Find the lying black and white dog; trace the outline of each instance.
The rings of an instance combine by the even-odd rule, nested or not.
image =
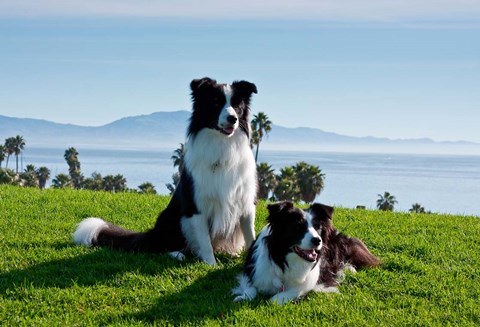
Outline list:
[[[159,216],[154,227],[146,232],[133,232],[114,225],[99,218],[88,218],[81,222],[74,234],[74,240],[77,244],[103,246],[126,251],[167,252],[179,259],[184,259],[184,252],[191,252],[207,263],[212,265],[216,263],[214,252],[225,252],[231,254],[239,254],[245,243],[248,248],[256,238],[254,228],[256,191],[257,185],[255,161],[250,146],[251,131],[249,121],[250,100],[252,93],[257,93],[256,85],[246,81],[236,81],[231,84],[220,84],[210,78],[194,79],[190,85],[192,93],[193,106],[185,148],[184,166],[179,183],[169,205]]]
[[[311,291],[322,292],[338,292],[337,286],[343,277],[345,269],[354,272],[358,269],[378,266],[380,262],[367,248],[363,242],[356,238],[350,237],[337,231],[332,224],[333,207],[317,203],[313,204],[308,210],[295,209],[291,202],[281,202],[267,206],[269,213],[267,226],[263,229],[248,252],[244,266],[243,274],[239,276],[239,285],[232,291],[235,296],[234,301],[251,300],[259,293],[271,296],[272,301],[283,304],[300,297]]]
[[[294,207],[291,202],[282,202],[268,205],[269,216],[267,226],[261,231],[256,240],[249,250],[245,261],[243,274],[239,276],[239,285],[232,291],[235,296],[234,301],[251,300],[259,293],[271,296],[272,301],[281,304],[289,302],[304,295],[310,291],[330,291],[317,286],[320,273],[320,252],[322,245],[322,241],[317,231],[320,227],[319,222],[310,213]]]
[[[325,288],[329,288],[336,287],[344,279],[344,271],[356,272],[358,270],[364,268],[375,267],[380,264],[380,260],[369,251],[367,247],[360,239],[348,236],[335,229],[333,225],[333,218],[334,208],[320,203],[313,203],[307,211],[313,218],[316,223],[317,230],[320,235],[323,242],[323,246],[321,252],[321,258],[319,284]]]

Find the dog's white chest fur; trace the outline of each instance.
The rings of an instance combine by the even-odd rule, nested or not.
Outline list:
[[[258,238],[261,242],[253,255],[254,256],[255,266],[253,278],[255,281],[255,287],[262,293],[272,295],[285,289],[300,287],[308,289],[312,289],[317,281],[319,273],[319,265],[308,262],[304,260],[292,252],[288,254],[285,259],[287,263],[286,267],[284,271],[271,260],[268,248],[263,241],[270,231],[268,226],[263,229]]]
[[[188,140],[185,147],[185,167],[192,176],[194,190],[194,202],[200,214],[190,218],[182,218],[182,225],[185,232],[194,232],[191,228],[203,228],[207,227],[214,250],[221,250],[233,254],[239,251],[244,243],[240,227],[242,217],[251,216],[255,209],[254,204],[256,192],[256,167],[248,138],[241,130],[237,130],[234,135],[228,137],[213,129],[203,129],[192,139]],[[194,241],[191,245],[198,253],[202,251]]]

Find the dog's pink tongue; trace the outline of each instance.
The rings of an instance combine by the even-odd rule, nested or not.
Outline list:
[[[313,250],[305,250],[304,252],[307,256],[310,259],[314,261],[317,259],[317,255],[316,251],[312,249]]]
[[[232,127],[228,127],[230,128],[225,128],[223,129],[224,133],[228,134],[232,134],[234,132],[234,128]]]
[[[293,249],[294,251],[297,255],[305,260],[313,262],[317,260],[318,256],[318,253],[313,249],[301,249],[300,247],[296,246]]]

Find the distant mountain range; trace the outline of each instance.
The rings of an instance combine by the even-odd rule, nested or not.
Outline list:
[[[179,143],[184,142],[186,129],[190,115],[189,111],[174,111],[170,112],[158,112],[150,114],[123,118],[102,126],[90,127],[67,124],[62,124],[44,120],[0,116],[0,144],[5,138],[22,134],[28,146],[39,147],[65,148],[73,146],[78,148],[151,149],[169,150],[177,148]],[[416,139],[394,139],[371,137],[355,137],[342,135],[313,128],[289,128],[273,124],[272,130],[261,144],[261,149],[274,150],[329,151],[354,152],[379,152],[457,154],[480,154],[480,144],[466,141],[452,142],[436,142],[428,138]]]

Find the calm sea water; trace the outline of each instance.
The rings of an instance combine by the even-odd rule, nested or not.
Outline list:
[[[480,216],[480,156],[409,155],[403,154],[379,154],[260,151],[259,162],[267,162],[277,169],[294,164],[302,160],[310,164],[318,165],[326,175],[324,191],[318,196],[317,201],[337,206],[352,207],[362,205],[374,209],[379,195],[387,191],[394,195],[398,201],[395,210],[407,211],[416,201],[432,212],[472,215]],[[104,176],[110,174],[121,174],[125,177],[130,188],[134,188],[146,181],[152,182],[159,193],[168,194],[165,184],[171,182],[171,175],[175,172],[171,158],[173,151],[142,151],[85,149],[77,148],[82,170],[85,176],[89,176],[94,172],[99,172]],[[26,148],[23,157],[23,165],[47,166],[51,171],[52,178],[59,173],[68,173],[68,167],[63,157],[64,149]]]

